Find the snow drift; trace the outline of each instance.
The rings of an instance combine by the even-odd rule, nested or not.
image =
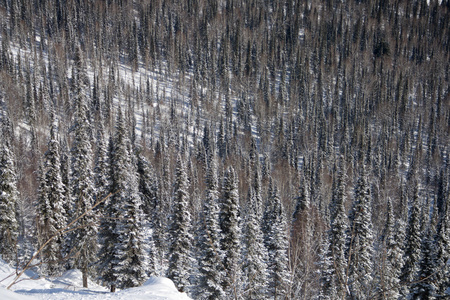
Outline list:
[[[82,275],[80,270],[70,270],[66,272],[61,276],[56,278],[39,278],[34,272],[28,271],[21,278],[18,283],[13,286],[10,291],[5,288],[11,283],[15,276],[15,270],[2,260],[0,260],[0,299],[5,300],[57,299],[62,300],[68,299],[72,300],[87,299],[117,299],[138,300],[142,299],[159,300],[176,300],[191,299],[184,293],[179,293],[174,284],[170,279],[162,277],[151,277],[140,287],[122,290],[115,293],[110,293],[106,288],[99,285],[92,281],[89,281],[89,288],[82,288]]]

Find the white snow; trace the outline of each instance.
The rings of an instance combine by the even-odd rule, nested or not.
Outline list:
[[[7,287],[15,278],[16,270],[11,267],[2,260],[0,260],[0,300],[33,300],[42,299],[51,300],[56,299],[61,300],[108,299],[141,300],[139,299],[158,300],[176,300],[191,299],[184,293],[178,292],[174,284],[170,279],[161,277],[151,277],[140,287],[121,290],[114,293],[109,292],[106,288],[101,286],[90,280],[88,289],[82,287],[82,276],[80,270],[70,270],[64,273],[61,277],[55,278],[46,278],[32,279],[39,277],[33,272],[29,271],[24,274],[17,283],[8,290]]]

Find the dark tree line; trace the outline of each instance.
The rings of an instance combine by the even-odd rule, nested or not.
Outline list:
[[[449,92],[450,2],[445,0],[299,1],[232,0],[146,1],[109,0],[87,1],[49,1],[1,0],[0,5],[0,99],[2,144],[0,148],[0,251],[4,260],[19,265],[51,238],[40,254],[39,273],[53,276],[68,268],[80,268],[86,284],[89,275],[116,289],[137,286],[151,275],[168,275],[180,289],[204,299],[283,299],[392,299],[445,297],[448,288],[450,247],[449,178],[450,112]],[[74,225],[67,225],[88,210]]]

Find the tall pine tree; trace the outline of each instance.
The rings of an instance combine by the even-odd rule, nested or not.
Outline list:
[[[434,238],[434,255],[433,268],[435,271],[436,294],[442,297],[446,294],[447,290],[450,285],[450,265],[448,262],[450,259],[450,201],[448,179],[448,171],[442,170],[440,176],[436,203],[440,203],[439,208],[438,222],[436,228],[436,232]]]
[[[413,198],[410,204],[408,223],[406,231],[404,257],[404,264],[402,271],[401,280],[403,284],[402,294],[405,296],[409,294],[408,287],[413,282],[418,271],[418,265],[420,260],[421,250],[421,243],[420,204],[419,190],[421,185],[417,184],[414,184]]]
[[[372,212],[371,206],[372,204],[372,197],[365,167],[364,165],[355,186],[354,200],[350,215],[349,247],[348,252],[348,263],[349,269],[348,274],[349,286],[351,297],[358,299],[369,299],[373,291],[373,255],[374,251],[373,247],[374,235],[373,237]]]
[[[346,190],[346,174],[339,169],[333,183],[334,190],[333,191],[330,207],[330,228],[327,235],[328,243],[328,252],[324,252],[322,260],[330,260],[330,264],[323,263],[323,267],[328,266],[330,271],[322,270],[322,294],[325,295],[342,299],[347,295],[347,287],[348,281],[346,250],[347,235],[348,225],[347,216],[345,212],[345,202],[347,201]]]
[[[291,234],[291,250],[295,253],[295,258],[292,262],[293,277],[298,283],[293,290],[293,294],[296,295],[304,293],[309,290],[308,284],[312,281],[304,274],[314,274],[311,270],[314,266],[315,254],[312,250],[314,247],[314,225],[311,204],[311,198],[309,181],[306,180],[303,173],[301,177],[299,190],[296,199],[296,204],[293,216]],[[306,294],[305,297],[309,297]]]
[[[74,139],[71,151],[71,174],[70,183],[72,195],[72,217],[75,218],[84,214],[74,225],[76,228],[68,237],[69,255],[73,256],[74,266],[80,269],[83,275],[83,287],[87,287],[88,282],[87,278],[91,264],[97,259],[96,255],[98,250],[97,239],[97,218],[96,211],[91,209],[94,205],[95,197],[94,177],[92,160],[93,156],[89,135],[91,130],[91,126],[88,117],[88,107],[86,103],[85,88],[85,73],[79,46],[76,51],[75,62],[76,77],[74,78],[75,90],[75,122],[72,130],[74,133]]]
[[[161,233],[162,229],[160,220],[161,216],[160,205],[161,207],[160,199],[158,193],[158,183],[152,166],[143,154],[141,150],[137,148],[136,152],[137,158],[138,191],[142,201],[142,208],[146,222],[148,226],[145,236],[146,240],[148,257],[147,272],[150,276],[154,276],[162,263],[161,239],[162,239]]]
[[[99,114],[100,115],[99,119],[97,131],[96,148],[93,173],[94,171],[95,197],[95,202],[102,201],[110,192],[111,185],[110,162],[108,154],[107,142],[105,136],[105,130],[103,124],[103,120],[102,115],[100,109]],[[104,202],[98,206],[98,210],[100,210],[100,214],[102,214],[102,209],[104,206]]]
[[[258,209],[260,204],[255,191],[250,187],[250,197],[246,214],[244,234],[244,258],[243,267],[245,282],[243,294],[245,299],[262,299],[266,297],[267,293],[267,279],[268,275],[266,261],[267,263],[268,255],[267,250],[264,245],[263,234],[261,228],[261,221],[260,214]]]
[[[167,272],[167,276],[174,281],[175,284],[180,291],[187,291],[190,286],[190,273],[192,267],[191,256],[191,244],[193,241],[191,230],[191,215],[189,211],[188,180],[184,163],[180,155],[177,157],[175,175],[176,176],[173,203],[173,213],[169,230],[170,245],[169,248],[169,267]]]
[[[287,224],[286,217],[283,206],[279,197],[277,186],[271,178],[268,192],[269,196],[265,210],[263,220],[264,242],[268,252],[268,296],[274,299],[285,299],[288,295],[288,289],[290,282],[290,276],[288,270],[288,246]]]
[[[3,136],[3,143],[0,150],[0,252],[2,259],[9,262],[16,260],[19,229],[16,213],[16,207],[19,195],[16,184],[16,173],[15,171],[13,155],[11,151],[7,137]]]
[[[146,276],[146,264],[147,260],[144,250],[141,228],[143,221],[142,203],[138,193],[138,183],[136,175],[136,167],[132,162],[129,150],[131,145],[128,136],[129,133],[123,119],[121,110],[119,110],[116,126],[116,130],[112,147],[111,159],[112,187],[112,196],[106,201],[104,211],[104,220],[102,221],[101,236],[102,247],[100,253],[100,270],[102,279],[111,286],[111,291],[115,291],[116,287],[123,289],[125,288],[137,286],[145,280]]]
[[[431,300],[436,299],[436,276],[435,278],[436,271],[434,268],[435,265],[434,260],[434,252],[433,235],[431,230],[431,226],[427,223],[427,217],[422,218],[422,220],[425,224],[423,227],[427,228],[422,232],[421,255],[420,260],[418,264],[418,270],[415,279],[410,288],[409,299],[424,299]]]
[[[222,285],[228,296],[236,299],[241,292],[241,263],[240,259],[241,255],[241,242],[240,213],[239,201],[238,182],[237,176],[234,169],[230,166],[226,171],[223,184],[223,194],[220,215],[220,228],[222,233],[221,246],[225,256],[224,260],[225,276]]]
[[[377,295],[382,299],[398,299],[400,295],[400,276],[403,265],[403,255],[402,242],[399,238],[399,224],[395,220],[391,198],[388,199],[387,208],[386,221],[381,240],[381,262],[378,273],[378,290]]]
[[[43,248],[41,258],[44,263],[43,268],[43,272],[48,275],[54,275],[59,272],[63,254],[63,238],[60,232],[67,224],[67,213],[64,207],[66,201],[64,194],[65,189],[63,184],[61,175],[60,146],[57,135],[57,123],[53,113],[50,131],[50,139],[48,143],[48,149],[45,155],[43,164],[41,167],[40,174],[37,204],[38,216],[37,224],[38,228],[38,240],[39,246],[43,246],[49,239],[51,241]]]
[[[224,268],[223,264],[224,254],[220,247],[220,242],[221,232],[219,224],[219,197],[216,159],[212,158],[207,166],[206,183],[206,195],[201,214],[199,237],[199,281],[197,289],[200,299],[225,299],[225,293],[221,285],[224,278]]]

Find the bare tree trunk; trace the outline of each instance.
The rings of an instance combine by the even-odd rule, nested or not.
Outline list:
[[[116,291],[116,286],[117,285],[113,284],[112,283],[110,291],[113,293]]]
[[[88,272],[86,267],[84,267],[82,271],[82,276],[83,288],[88,288]]]

